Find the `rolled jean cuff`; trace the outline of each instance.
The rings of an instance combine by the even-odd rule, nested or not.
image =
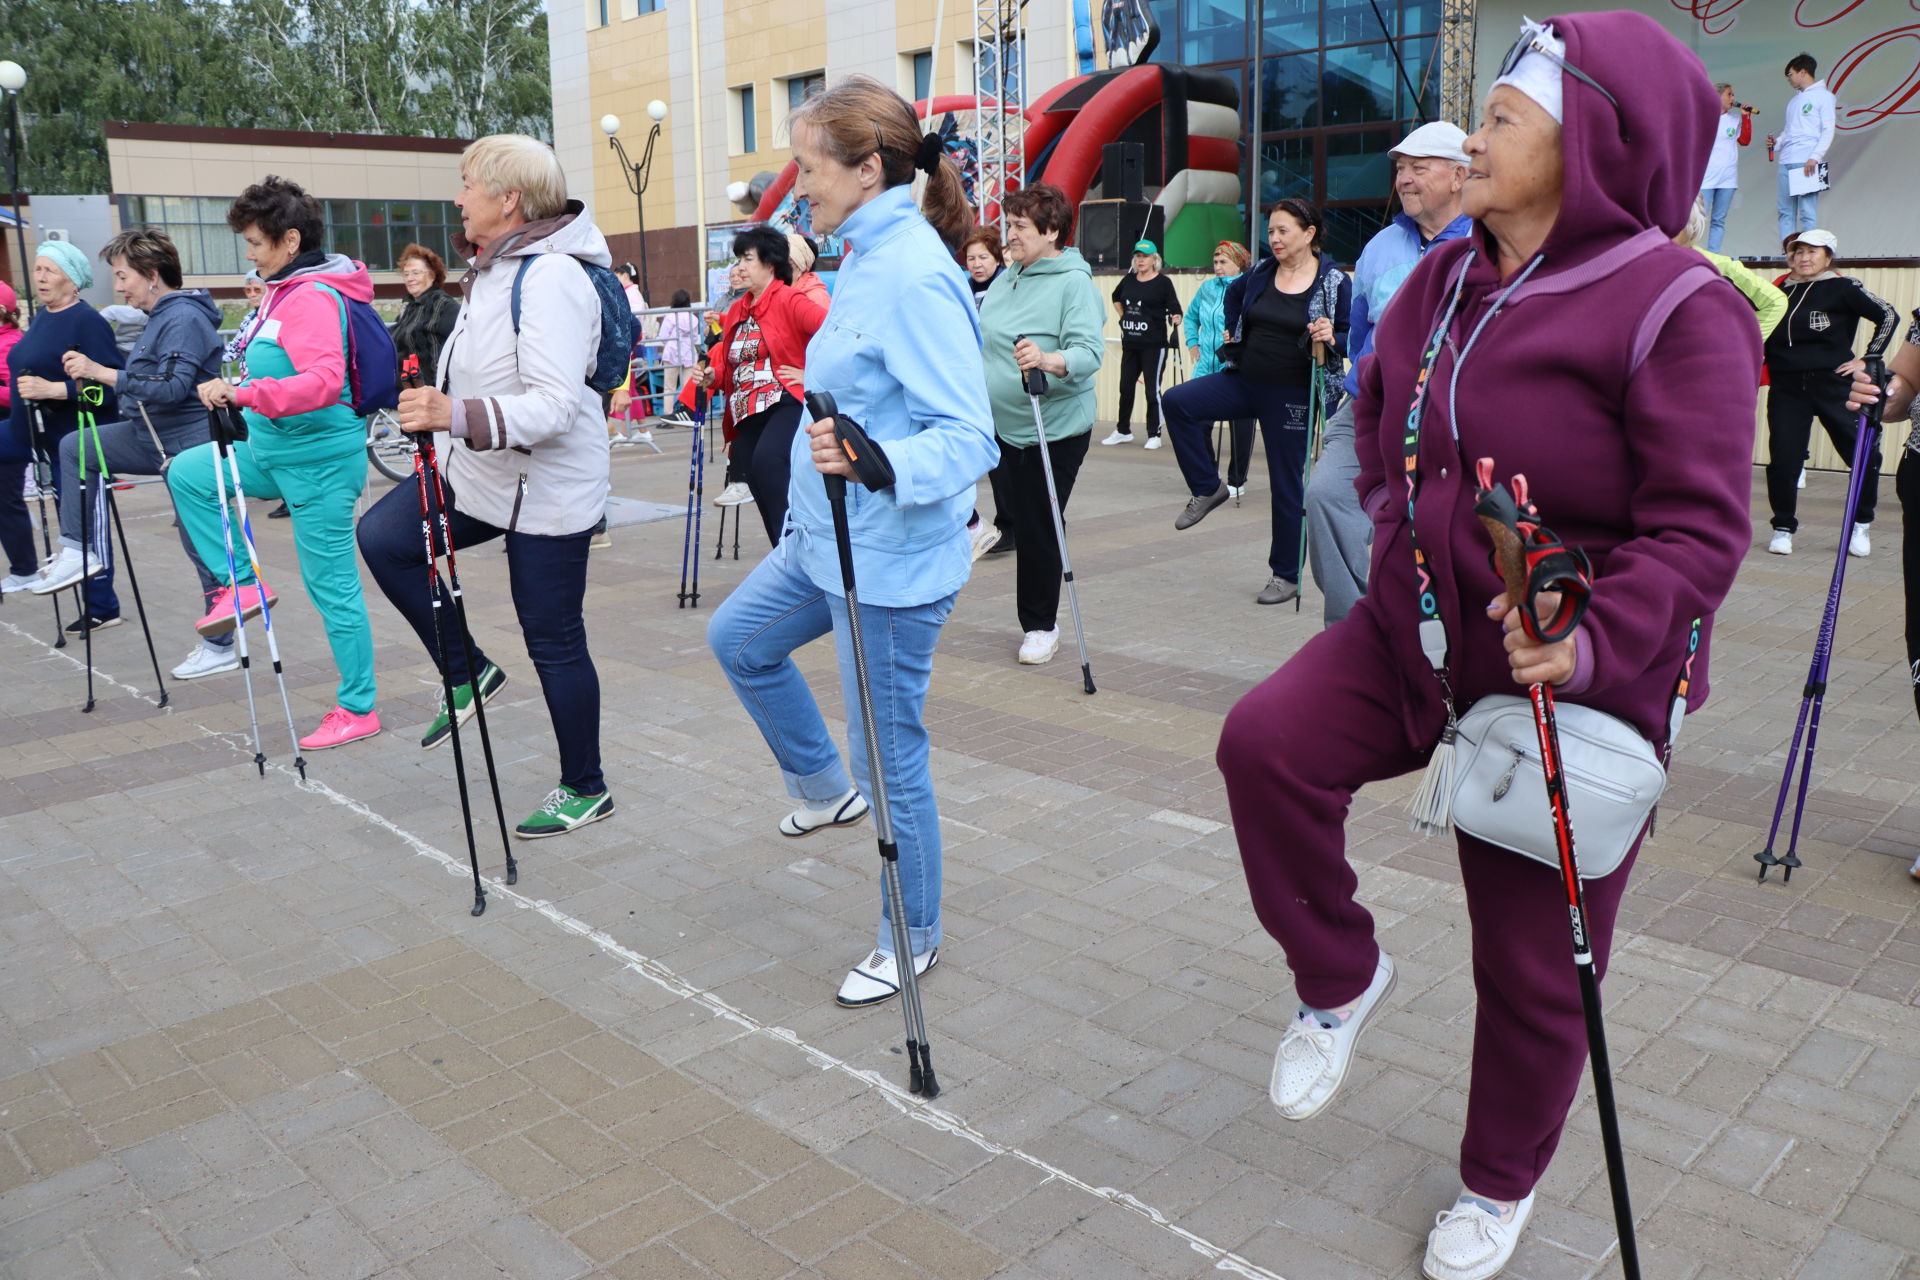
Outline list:
[[[908,928],[909,943],[915,955],[923,954],[943,943],[942,926],[937,919],[931,926]],[[883,914],[877,929],[876,948],[886,955],[894,955],[894,944],[890,920]]]
[[[831,766],[813,774],[801,775],[782,769],[782,775],[791,798],[818,803],[835,799],[845,794],[853,785],[843,763],[836,759]]]

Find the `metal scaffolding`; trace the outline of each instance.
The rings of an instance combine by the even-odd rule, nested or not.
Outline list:
[[[1473,127],[1475,77],[1475,0],[1443,0],[1440,38],[1441,79],[1440,102],[1437,118],[1450,121],[1471,133]]]
[[[978,154],[978,173],[975,192],[979,223],[1004,230],[1001,197],[1023,184],[1022,145],[1025,121],[1024,71],[1026,62],[1020,14],[1026,0],[975,0],[974,76],[977,104],[975,131]]]

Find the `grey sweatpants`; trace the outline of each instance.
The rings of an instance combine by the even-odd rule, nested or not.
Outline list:
[[[1370,557],[1371,522],[1362,507],[1354,486],[1359,470],[1355,448],[1353,399],[1349,397],[1325,424],[1321,454],[1314,465],[1305,498],[1309,565],[1324,600],[1323,625],[1330,626],[1342,619],[1366,591]]]

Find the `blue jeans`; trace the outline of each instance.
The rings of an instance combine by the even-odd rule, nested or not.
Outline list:
[[[1817,208],[1820,192],[1815,192],[1796,197],[1790,194],[1789,175],[1803,168],[1803,165],[1778,165],[1777,190],[1778,228],[1781,239],[1803,231],[1818,227]]]
[[[1707,247],[1711,252],[1720,252],[1725,232],[1726,219],[1732,207],[1737,188],[1727,188],[1705,189],[1701,194],[1705,201],[1710,220],[1710,228]]]
[[[1281,385],[1259,382],[1235,372],[1221,372],[1190,380],[1168,391],[1164,399],[1165,424],[1184,478],[1193,496],[1211,495],[1222,487],[1217,461],[1211,449],[1213,422],[1255,417],[1260,421],[1269,471],[1272,507],[1269,564],[1272,575],[1296,583],[1300,578],[1302,513],[1304,496],[1309,388],[1305,385]]]
[[[853,773],[863,794],[873,796],[844,597],[825,593],[793,564],[791,538],[775,547],[713,614],[708,630],[708,644],[777,761],[791,797],[816,802],[839,797],[852,785],[809,686],[790,654],[831,631],[835,639]],[[954,604],[957,592],[927,604],[896,608],[862,604],[860,615],[911,945],[916,955],[940,945],[941,841],[936,800],[929,771],[929,740],[922,717],[939,633]],[[877,949],[892,955],[894,948],[883,894]]]
[[[591,527],[571,535],[549,536],[502,530],[459,511],[451,483],[447,483],[448,521],[456,552],[505,535],[510,592],[529,656],[538,675],[556,737],[562,782],[581,795],[598,796],[606,791],[600,753],[600,683],[588,649],[583,613]],[[445,656],[435,654],[434,593],[428,582],[425,542],[420,527],[418,478],[409,476],[378,500],[359,521],[357,536],[361,555],[378,586],[457,686],[472,679],[455,612],[448,597],[441,611]],[[474,665],[483,670],[489,661],[475,638]],[[435,521],[435,552],[445,550]]]
[[[10,574],[25,576],[37,572],[40,562],[23,488],[30,464],[25,462],[0,463],[0,554],[4,554]],[[113,587],[113,571],[110,565],[105,571],[86,580],[83,589],[88,615],[102,619],[120,617],[122,607]],[[58,462],[51,469],[52,490],[57,496],[59,480]]]

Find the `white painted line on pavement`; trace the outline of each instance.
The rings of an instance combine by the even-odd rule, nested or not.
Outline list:
[[[495,878],[482,875],[489,898],[499,897],[519,908],[535,912],[564,931],[587,940],[632,971],[663,990],[741,1028],[743,1033],[764,1036],[797,1050],[822,1071],[836,1071],[862,1082],[907,1118],[969,1141],[988,1154],[1013,1158],[1059,1182],[1138,1215],[1214,1263],[1214,1269],[1252,1280],[1286,1279],[1174,1223],[1167,1215],[1131,1194],[1088,1181],[1018,1148],[999,1143],[955,1114],[932,1105],[874,1071],[859,1068],[799,1038],[792,1030],[763,1023],[711,992],[692,984],[663,964],[620,943],[609,934],[543,900],[527,897]],[[315,779],[300,780],[289,766],[269,761],[268,768],[287,777],[293,785],[343,807],[393,835],[416,854],[441,864],[451,876],[471,881],[470,865],[406,830],[367,805]],[[252,744],[243,735],[195,725],[201,732],[250,757]],[[84,663],[3,621],[0,628],[84,670]],[[95,667],[95,677],[154,706],[156,700]]]

